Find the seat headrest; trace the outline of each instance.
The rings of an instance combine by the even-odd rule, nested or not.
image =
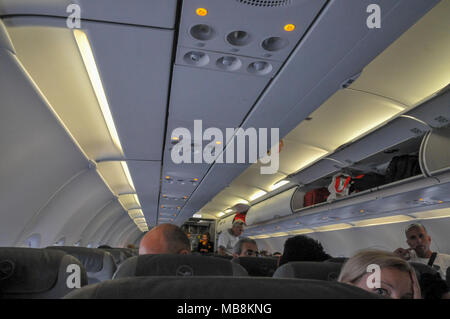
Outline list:
[[[135,256],[134,252],[130,249],[126,248],[99,248],[102,250],[110,253],[113,257],[116,264],[117,266],[125,260],[133,256]]]
[[[410,262],[410,265],[414,268],[416,275],[420,281],[420,278],[423,274],[428,273],[434,275],[437,273],[438,273],[435,269],[425,264],[420,263],[416,262]]]
[[[290,262],[279,267],[275,272],[273,276],[275,278],[290,278],[309,279],[329,281],[335,281],[338,277],[343,264],[328,262],[330,263],[320,262]]]
[[[195,255],[165,254],[158,255],[143,255],[132,257],[122,263],[113,278],[120,278],[134,276],[248,276],[247,272],[239,265],[224,259]]]
[[[346,257],[335,257],[325,260],[325,262],[343,263],[344,263],[350,258]]]
[[[111,279],[117,267],[111,254],[101,249],[81,247],[65,246],[50,246],[45,249],[59,250],[64,252],[77,258],[84,266],[87,272],[89,280],[89,284],[109,279]]]
[[[278,265],[278,259],[269,257],[237,257],[232,260],[232,262],[239,264],[245,268],[249,275],[249,276],[253,276],[272,277]]]
[[[328,299],[332,298],[343,299],[377,299],[382,297],[376,294],[368,292],[357,287],[341,283],[312,280],[264,278],[258,277],[234,277],[214,276],[192,277],[172,277],[153,277],[125,278],[106,281],[102,283],[87,286],[66,296],[69,299],[137,298],[158,299],[285,299],[315,298],[320,299]]]
[[[42,249],[28,248],[2,247],[0,250],[0,294],[5,298],[59,298],[72,291],[76,287],[68,287],[67,282],[71,282],[74,276],[79,276],[80,287],[88,284],[86,271],[83,266],[76,258],[61,251]]]

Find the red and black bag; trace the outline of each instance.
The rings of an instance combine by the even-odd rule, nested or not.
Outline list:
[[[304,199],[304,207],[306,207],[320,203],[325,202],[330,194],[327,188],[323,188],[315,189],[310,191],[305,194]]]
[[[375,173],[365,173],[367,174],[362,174],[352,178],[352,182],[350,188],[350,193],[359,192],[361,192],[384,184],[385,182],[385,177],[386,176]]]

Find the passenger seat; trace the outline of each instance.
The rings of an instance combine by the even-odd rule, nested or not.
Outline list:
[[[149,254],[132,257],[122,263],[115,274],[114,279],[126,277],[141,276],[248,276],[247,271],[241,266],[224,259],[204,256],[194,255],[166,254],[154,255]]]
[[[278,258],[266,257],[238,257],[233,259],[232,258],[232,262],[239,264],[248,272],[249,276],[272,277],[277,268],[278,264]]]
[[[273,276],[275,278],[288,278],[311,279],[327,281],[336,281],[339,276],[342,265],[343,264],[331,262],[290,262],[279,267],[275,272]]]
[[[227,299],[240,300],[239,305],[243,299],[364,299],[383,299],[379,295],[366,291],[357,287],[336,282],[329,282],[313,280],[261,278],[253,277],[229,277],[219,276],[185,277],[144,277],[124,278],[87,286],[66,296],[67,299],[138,299]],[[267,301],[260,300],[257,304],[261,305],[268,304]],[[231,303],[226,305],[229,312]]]
[[[66,253],[75,257],[83,264],[87,272],[88,280],[89,284],[97,283],[102,281],[111,279],[117,268],[113,258],[111,254],[103,250],[94,248],[79,247],[65,246],[52,246],[45,248],[51,250],[58,250],[66,252]]]
[[[0,294],[1,298],[15,299],[48,299],[61,298],[70,292],[76,289],[76,285],[79,283],[81,287],[88,284],[87,275],[83,265],[74,257],[62,251],[54,250],[30,248],[0,247]]]

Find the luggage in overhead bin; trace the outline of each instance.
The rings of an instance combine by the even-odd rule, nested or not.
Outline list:
[[[415,176],[421,174],[421,170],[419,165],[418,156],[408,155],[403,155],[401,156],[395,156],[391,161],[386,171],[385,183],[390,183],[410,177]]]
[[[380,174],[374,173],[365,173],[367,174],[362,174],[352,178],[352,182],[350,188],[350,193],[361,192],[384,184],[385,182],[385,176]]]
[[[328,190],[330,194],[327,199],[327,201],[331,201],[335,199],[341,198],[347,196],[349,193],[350,188],[352,179],[350,175],[343,173],[339,173],[334,175],[330,184],[328,187]]]
[[[304,199],[304,207],[306,207],[320,203],[325,202],[330,194],[327,188],[323,187],[325,188],[320,188],[309,191],[305,194]]]

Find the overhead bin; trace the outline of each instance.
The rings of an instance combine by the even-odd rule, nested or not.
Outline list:
[[[450,127],[446,127],[442,128],[434,129],[426,134],[422,142],[419,154],[419,161],[422,171],[427,176],[434,176],[437,174],[450,170]]]
[[[277,195],[252,206],[247,213],[246,218],[246,222],[248,226],[252,225],[273,219],[289,215],[293,213],[292,208],[292,204],[293,196],[296,191],[298,187],[294,187]],[[295,201],[298,201],[301,196],[297,196]]]
[[[217,234],[221,233],[223,231],[231,228],[232,227],[232,223],[234,219],[235,215],[234,214],[229,216],[228,216],[218,221],[217,228]]]
[[[420,139],[428,132],[432,130],[431,126],[436,127],[433,132],[439,127],[444,127],[450,123],[450,117],[448,103],[450,96],[450,90],[441,90],[441,94],[426,102],[407,113],[398,117],[377,130],[362,138],[354,143],[340,147],[336,152],[310,166],[291,177],[291,181],[303,185],[308,184],[335,173],[339,172],[340,170],[353,167],[356,163],[360,163],[366,161],[377,154],[385,153],[384,158],[388,160],[401,152],[402,147],[416,153],[419,153],[420,143]],[[415,148],[409,145],[416,139],[418,141]],[[382,158],[377,158],[378,164],[381,164]]]

